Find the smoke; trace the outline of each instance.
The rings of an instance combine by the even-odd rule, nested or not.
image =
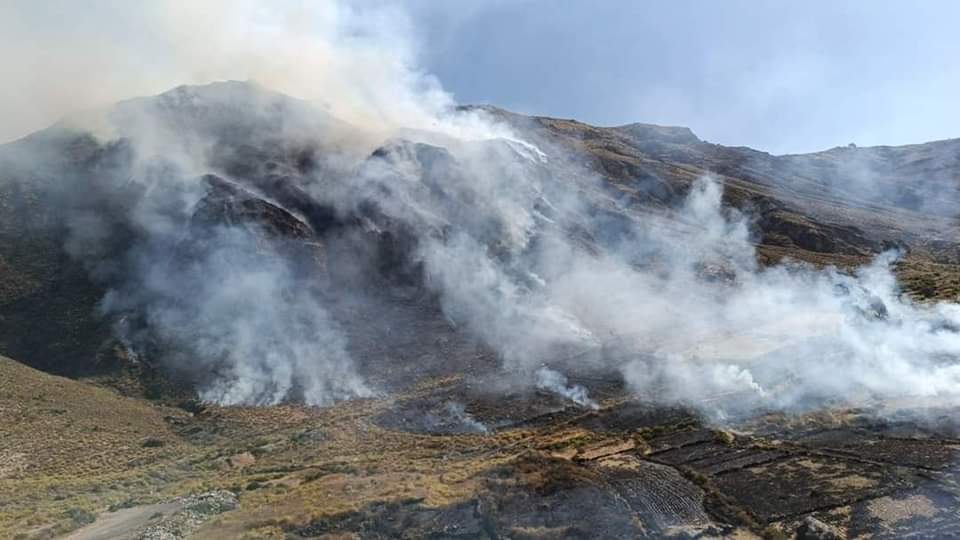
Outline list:
[[[816,205],[809,199],[826,193],[833,199],[846,201],[850,206],[869,209],[880,207],[899,213],[906,219],[935,220],[939,218],[955,218],[958,193],[953,181],[953,169],[958,163],[956,141],[947,140],[918,145],[895,147],[871,147],[859,148],[854,145],[834,148],[817,154],[757,157],[753,166],[758,169],[775,170],[781,179],[775,187],[783,192],[804,195],[804,210],[817,213]],[[922,178],[923,182],[908,182],[905,178]]]
[[[434,79],[415,68],[417,51],[401,12],[380,5],[366,10],[335,3],[272,7],[232,2],[115,8],[138,25],[150,20],[160,56],[156,70],[125,68],[130,80],[107,79],[103,95],[37,96],[42,110],[85,107],[114,93],[136,94],[155,85],[226,78],[255,79],[264,84],[226,83],[174,91],[73,117],[58,128],[92,130],[85,143],[91,169],[75,172],[78,182],[65,182],[61,172],[50,172],[49,187],[64,208],[65,249],[110,289],[100,311],[115,320],[120,341],[196,377],[202,398],[226,404],[270,404],[293,398],[317,405],[373,393],[351,351],[351,325],[364,324],[333,309],[344,300],[366,301],[371,290],[412,285],[431,291],[450,324],[494,350],[523,383],[553,391],[583,406],[596,407],[583,387],[569,384],[564,372],[600,370],[622,375],[631,392],[664,403],[684,403],[709,411],[806,408],[836,401],[953,395],[960,382],[960,305],[916,305],[900,294],[890,268],[897,254],[887,253],[853,273],[792,263],[759,268],[748,215],[722,205],[723,185],[709,176],[696,181],[677,208],[656,212],[627,207],[567,149],[478,109],[460,110]],[[66,47],[90,34],[68,32],[34,84],[50,87],[53,68],[90,49]],[[123,66],[111,34],[101,46],[111,73]],[[40,168],[39,157],[14,148],[23,168]],[[455,405],[446,414],[469,424]],[[336,273],[351,279],[331,284]],[[287,91],[297,100],[266,89]]]
[[[20,83],[4,87],[5,139],[70,112],[48,136],[26,138],[3,152],[14,191],[29,184],[53,210],[55,225],[37,225],[62,238],[64,250],[108,289],[98,311],[114,324],[115,335],[134,358],[151,358],[194,377],[203,399],[229,404],[270,404],[291,398],[318,405],[372,393],[355,370],[344,330],[324,306],[339,295],[325,284],[325,244],[319,237],[322,209],[297,206],[303,186],[269,188],[249,182],[296,174],[295,182],[320,181],[323,174],[342,175],[397,129],[422,129],[436,123],[454,104],[433,78],[413,68],[415,53],[403,12],[388,6],[362,6],[338,2],[308,4],[243,2],[126,4],[100,1],[93,6],[58,6],[75,15],[71,28],[54,28],[46,18],[47,8],[3,5],[0,23],[10,44],[6,75]],[[435,136],[462,135],[485,127],[465,113],[433,130]],[[152,94],[180,84],[224,79],[256,79],[266,84],[222,83],[203,88],[179,87],[160,96],[108,104],[137,94]],[[228,180],[200,181],[210,171]],[[59,163],[49,164],[44,153],[58,154]],[[272,199],[286,193],[287,208]],[[293,100],[264,86],[300,97]],[[317,178],[302,177],[309,168]]]
[[[693,184],[683,203],[666,215],[643,214],[623,219],[616,233],[599,242],[606,223],[591,218],[588,210],[606,202],[582,188],[583,173],[562,156],[497,152],[511,146],[494,143],[387,153],[388,166],[362,176],[358,184],[375,183],[391,202],[382,211],[415,227],[428,285],[439,291],[445,312],[498,351],[510,369],[532,372],[533,384],[589,404],[585,390],[568,386],[561,372],[538,367],[544,362],[580,370],[590,368],[619,370],[633,392],[661,402],[690,404],[707,412],[805,408],[836,402],[953,395],[960,380],[958,306],[952,304],[918,305],[901,295],[891,270],[898,254],[885,252],[871,264],[852,273],[789,262],[766,268],[758,267],[748,216],[722,205],[722,186],[709,176]],[[576,229],[585,229],[592,241],[577,240]],[[616,349],[605,346],[612,336],[620,343]],[[434,183],[438,169],[445,183]]]
[[[423,420],[430,432],[477,433],[483,434],[488,433],[489,429],[481,422],[477,420],[467,412],[463,404],[449,401],[436,413],[428,412]]]
[[[3,80],[17,81],[0,89],[5,121],[0,131],[0,142],[16,138],[79,111],[102,108],[132,96],[157,94],[182,84],[201,84],[221,80],[255,80],[270,88],[308,101],[344,121],[382,134],[398,128],[436,128],[436,116],[453,104],[435,78],[416,68],[419,49],[405,11],[388,3],[279,1],[266,3],[255,0],[195,2],[148,1],[134,5],[113,0],[97,0],[82,6],[60,1],[42,6],[23,2],[6,2],[0,8],[0,42],[3,46]],[[444,128],[467,132],[474,128],[445,121]]]
[[[536,384],[537,388],[555,393],[581,406],[595,410],[599,408],[598,404],[590,398],[587,391],[583,386],[577,385],[569,385],[567,377],[560,373],[544,366],[536,371]]]
[[[156,265],[156,254],[138,253],[144,273],[134,276],[136,291],[111,289],[101,306],[107,314],[125,308],[143,308],[143,328],[162,345],[164,361],[170,366],[192,373],[200,381],[199,394],[203,400],[225,404],[273,404],[292,399],[312,405],[325,405],[340,399],[370,395],[370,391],[357,374],[347,352],[344,333],[321,304],[320,295],[307,276],[295,276],[295,264],[250,231],[218,227],[206,232],[202,246],[196,246],[177,263]]]

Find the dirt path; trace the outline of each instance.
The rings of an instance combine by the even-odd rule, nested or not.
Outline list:
[[[95,522],[71,533],[63,538],[63,540],[124,540],[134,538],[136,533],[146,525],[150,518],[157,514],[171,514],[183,508],[183,503],[177,502],[169,502],[124,509],[99,515]]]

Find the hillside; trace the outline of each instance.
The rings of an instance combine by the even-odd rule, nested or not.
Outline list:
[[[644,537],[780,537],[820,526],[852,536],[955,535],[959,526],[955,395],[960,267],[960,140],[782,156],[701,141],[690,129],[639,124],[601,128],[570,120],[522,116],[492,107],[462,107],[466,126],[482,125],[481,136],[405,130],[385,136],[343,123],[303,102],[250,83],[225,82],[127,101],[100,112],[94,127],[73,119],[0,147],[0,355],[0,536],[149,537],[161,530],[178,537],[314,538],[332,535],[489,538]],[[888,251],[900,256],[887,275]]]
[[[957,180],[960,176],[960,139],[899,147],[837,148],[815,154],[776,156],[744,147],[725,147],[700,140],[688,129],[635,124],[604,129],[570,120],[525,117],[497,109],[489,109],[511,122],[529,129],[573,155],[585,157],[597,173],[629,199],[634,210],[675,203],[693,181],[705,174],[715,175],[723,182],[725,202],[750,212],[755,224],[760,254],[768,261],[789,257],[821,264],[851,265],[890,247],[907,251],[901,271],[907,290],[926,298],[953,298],[955,294],[957,253],[957,205],[960,201]]]
[[[954,299],[959,288],[957,222],[950,210],[957,204],[958,140],[892,148],[841,148],[810,155],[774,156],[746,148],[725,147],[701,141],[690,130],[636,124],[604,129],[568,120],[523,117],[497,109],[482,108],[514,125],[561,160],[574,160],[599,176],[606,193],[597,193],[592,212],[632,220],[649,212],[656,214],[683,199],[691,184],[708,173],[724,184],[724,202],[749,213],[761,263],[787,258],[843,267],[863,264],[885,249],[900,249],[905,255],[896,270],[907,293],[922,299]],[[4,272],[0,293],[0,350],[43,369],[61,373],[89,373],[110,361],[108,321],[91,315],[122,264],[123,252],[146,224],[128,222],[143,188],[122,179],[141,158],[126,137],[107,143],[62,124],[0,148],[0,206],[0,271]],[[309,202],[307,179],[325,166],[322,155],[335,143],[319,141],[317,134],[334,128],[334,120],[304,112],[307,106],[284,96],[240,83],[224,83],[196,90],[181,88],[164,95],[157,103],[144,99],[127,102],[111,113],[125,129],[135,130],[138,114],[160,114],[170,126],[162,128],[163,151],[171,152],[197,138],[214,137],[210,164],[222,174],[236,178],[305,219],[315,231],[337,227],[331,208]],[[205,114],[183,109],[187,93],[208,92],[216,105]],[[176,163],[140,171],[154,184],[175,171]],[[252,117],[231,110],[246,99],[269,103]],[[173,206],[135,211],[163,213],[185,222],[189,209]],[[194,186],[164,186],[171,196],[198,199]],[[289,126],[290,109],[298,123]],[[103,224],[104,215],[116,215]],[[251,129],[248,125],[275,127]]]
[[[139,496],[147,500],[162,493],[163,473],[176,460],[189,459],[192,453],[189,445],[171,429],[171,421],[189,416],[184,411],[164,408],[116,394],[100,387],[43,373],[6,358],[0,357],[0,420],[3,436],[0,442],[0,495],[4,502],[0,514],[0,533],[9,538],[20,532],[43,535],[76,527],[111,505],[120,505]]]

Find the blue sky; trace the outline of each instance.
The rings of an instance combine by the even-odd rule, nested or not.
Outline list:
[[[811,151],[854,142],[860,145],[903,144],[960,136],[960,2],[817,1],[794,2],[722,0],[629,1],[537,0],[437,2],[413,0],[408,3],[424,68],[436,75],[461,103],[490,103],[523,112],[571,118],[599,124],[642,122],[690,126],[701,138],[728,145],[746,145],[777,153]]]

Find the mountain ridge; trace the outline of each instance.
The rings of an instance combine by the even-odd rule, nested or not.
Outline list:
[[[921,206],[900,204],[895,196],[857,202],[842,185],[833,191],[823,181],[809,178],[819,171],[836,169],[811,168],[810,162],[794,164],[795,157],[770,157],[758,151],[746,151],[702,142],[686,128],[667,128],[638,123],[606,129],[554,118],[526,117],[498,109],[483,109],[532,138],[557,156],[582,160],[601,180],[606,194],[598,194],[597,211],[608,212],[613,220],[625,219],[624,209],[605,208],[604,198],[611,194],[623,200],[628,212],[658,212],[678,202],[698,177],[712,174],[725,184],[724,202],[751,213],[761,259],[775,261],[788,257],[823,265],[859,265],[885,249],[900,249],[906,256],[901,266],[906,285],[924,296],[935,297],[956,294],[954,269],[948,266],[960,261],[960,244],[952,239],[960,228],[954,216],[926,214]],[[286,128],[274,124],[287,116],[255,116],[253,121],[237,119],[230,113],[216,118],[230,138],[212,145],[212,166],[228,176],[244,179],[245,186],[296,215],[309,216],[314,226],[327,227],[338,221],[335,209],[308,202],[309,181],[306,175],[315,174],[323,148],[306,140],[277,144],[257,134],[247,141],[248,126],[266,122],[270,133],[282,133]],[[10,283],[47,283],[56,288],[54,274],[29,272],[38,267],[16,263],[29,251],[29,245],[22,243],[23,232],[35,224],[53,250],[43,267],[65,269],[55,260],[57,229],[45,225],[57,221],[58,205],[73,208],[83,216],[98,215],[97,205],[140,197],[136,188],[124,195],[99,180],[90,185],[99,195],[88,202],[58,200],[57,189],[37,188],[36,170],[17,172],[17,167],[4,166],[3,200],[11,209],[27,207],[14,202],[27,197],[36,206],[41,195],[56,206],[1,223],[7,250],[0,250]],[[50,165],[48,186],[56,186],[57,166],[83,176],[85,170],[120,175],[139,158],[132,157],[122,142],[99,142],[84,135],[52,128],[0,148],[0,157],[23,152],[22,145],[33,145],[45,156],[56,156],[62,163]],[[178,96],[174,103],[188,93],[219,95],[225,87],[229,104],[234,97],[267,94],[268,110],[275,110],[274,101],[292,99],[248,83],[230,82],[200,87],[179,87],[160,96]],[[935,180],[941,184],[960,176],[960,161],[939,160]],[[952,208],[960,204],[960,182],[956,182],[952,192],[937,193],[939,207]],[[16,320],[24,301],[15,294],[0,309],[9,320]],[[202,195],[192,183],[177,187],[184,195],[198,201]],[[911,168],[912,177],[922,177],[924,164],[898,158]],[[928,151],[947,143],[906,147],[898,152]],[[157,210],[186,216],[190,209],[179,202],[180,207]],[[945,272],[947,279],[931,286],[930,272]],[[21,359],[36,356],[21,349],[3,349]],[[161,168],[151,173],[154,184],[169,175]],[[0,342],[23,339],[16,323],[13,332]],[[832,152],[808,154],[805,160],[820,160]],[[844,149],[834,153],[875,152],[868,149]],[[77,316],[87,324],[97,324],[91,316]],[[642,126],[643,138],[637,139],[635,126]],[[86,302],[90,312],[96,312],[94,303]],[[924,201],[932,194],[921,191]],[[91,289],[78,283],[78,289]]]

